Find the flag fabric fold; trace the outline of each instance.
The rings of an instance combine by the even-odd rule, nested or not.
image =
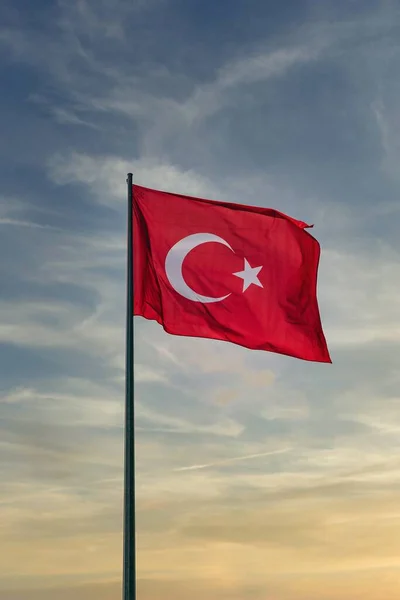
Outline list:
[[[227,341],[250,349],[274,352],[310,361],[331,362],[321,323],[317,298],[317,278],[320,253],[319,242],[305,230],[311,226],[273,209],[200,199],[151,189],[133,185],[134,314],[157,322],[170,334]]]

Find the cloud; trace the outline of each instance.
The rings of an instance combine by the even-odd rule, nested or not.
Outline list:
[[[192,170],[185,171],[174,165],[152,159],[130,160],[124,160],[117,157],[97,157],[74,154],[69,157],[56,156],[49,162],[49,175],[57,184],[80,183],[85,184],[91,188],[96,200],[114,207],[119,208],[118,204],[126,203],[127,190],[126,185],[126,176],[128,172],[134,172],[134,183],[150,185],[156,188],[173,190],[199,196],[213,195],[212,183]]]
[[[334,320],[337,326],[327,329],[331,346],[351,344],[355,345],[379,341],[397,341],[399,337],[395,283],[398,264],[398,254],[397,250],[378,241],[371,244],[370,248],[366,248],[345,252],[333,249],[325,250],[322,261],[320,283],[320,296],[329,320]]]
[[[239,461],[245,461],[253,459],[272,455],[279,454],[287,452],[291,450],[291,448],[285,448],[283,449],[261,453],[246,455],[248,456],[235,457],[212,463],[201,465],[193,465],[185,467],[178,467],[173,470],[179,472],[184,471],[197,470],[201,469],[210,468]]]
[[[163,414],[158,410],[157,412],[145,407],[141,404],[137,402],[136,409],[136,414],[140,422],[147,422],[147,425],[139,425],[138,429],[144,431],[161,431],[173,433],[189,433],[193,434],[200,433],[209,433],[218,436],[236,437],[242,432],[243,428],[240,424],[229,418],[222,419],[209,423],[191,423],[177,416],[170,416]]]
[[[229,94],[236,88],[244,87],[261,82],[266,82],[270,79],[285,75],[290,69],[316,59],[322,47],[319,43],[315,44],[311,42],[308,46],[289,47],[271,51],[259,49],[250,56],[236,60],[221,67],[211,83],[197,86],[190,97],[184,102],[180,108],[186,119],[191,123],[195,120],[208,118],[222,109],[233,100]]]

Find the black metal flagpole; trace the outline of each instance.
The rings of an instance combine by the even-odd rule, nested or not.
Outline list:
[[[125,418],[125,462],[124,485],[124,536],[123,559],[123,600],[136,600],[136,546],[135,523],[135,444],[134,421],[134,328],[133,305],[133,290],[134,286],[133,275],[133,176],[130,172],[127,177],[128,206],[127,211],[127,262],[126,327],[126,373]]]

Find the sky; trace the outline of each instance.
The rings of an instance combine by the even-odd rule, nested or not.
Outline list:
[[[132,170],[136,184],[213,199],[271,207],[314,225],[312,232],[322,245],[318,292],[321,315],[333,365],[316,364],[265,352],[255,352],[221,342],[168,336],[157,324],[136,318],[135,385],[137,467],[136,481],[138,600],[392,600],[400,598],[400,306],[397,295],[400,278],[400,108],[400,5],[389,0],[73,0],[3,1],[0,10],[0,184],[0,523],[0,597],[9,600],[115,600],[121,597],[126,216],[126,173]]]

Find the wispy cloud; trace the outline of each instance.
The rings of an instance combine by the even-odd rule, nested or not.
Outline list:
[[[178,472],[204,469],[227,464],[234,462],[243,461],[279,454],[289,452],[293,448],[284,448],[273,451],[261,453],[246,455],[248,456],[235,457],[211,463],[200,465],[193,465],[185,467],[178,467],[173,470]]]

